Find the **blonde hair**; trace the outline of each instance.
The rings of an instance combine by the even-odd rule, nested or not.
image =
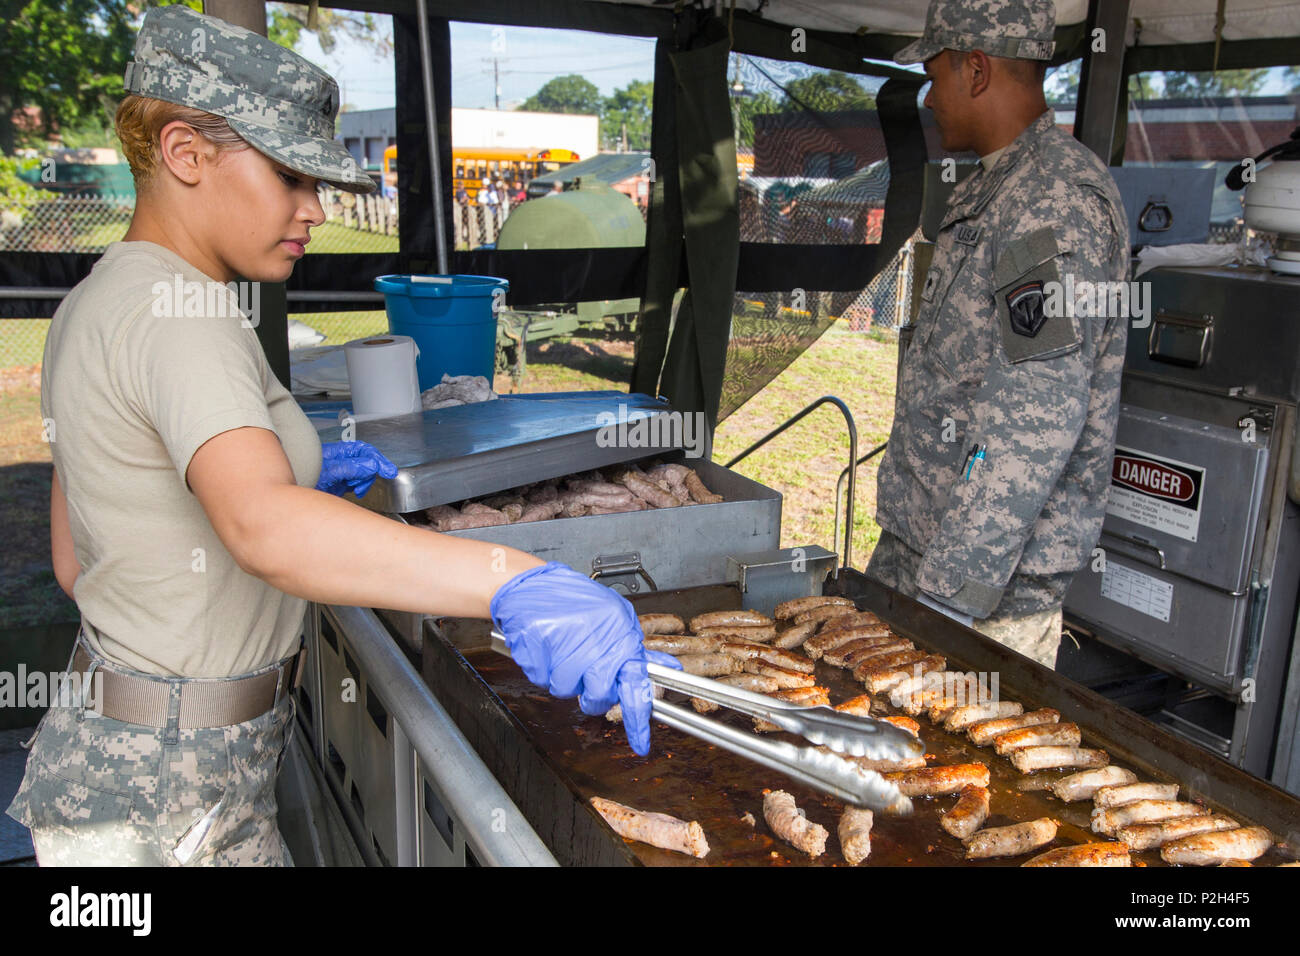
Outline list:
[[[170,122],[181,121],[191,126],[220,153],[227,150],[249,148],[250,144],[232,129],[226,119],[204,111],[154,98],[128,94],[118,106],[115,116],[115,126],[134,179],[137,193],[147,190],[154,178],[160,161],[160,132]]]

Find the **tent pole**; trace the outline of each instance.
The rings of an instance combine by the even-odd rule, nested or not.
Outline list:
[[[433,204],[437,266],[439,274],[448,275],[448,264],[440,155],[436,122],[436,109],[431,61],[431,51],[426,0],[417,0],[417,13],[419,24],[420,59],[430,160],[430,178]]]

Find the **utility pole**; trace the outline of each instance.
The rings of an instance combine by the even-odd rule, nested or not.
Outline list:
[[[499,60],[496,56],[492,58],[494,75],[494,108],[499,111],[500,109],[500,100],[501,90],[499,76]]]

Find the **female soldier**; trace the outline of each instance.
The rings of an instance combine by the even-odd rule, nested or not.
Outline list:
[[[408,527],[317,489],[365,493],[376,474],[393,477],[393,466],[362,442],[322,447],[311,424],[271,371],[228,281],[285,281],[323,215],[316,191],[319,181],[361,193],[374,187],[333,137],[338,101],[335,81],[310,63],[262,37],[175,5],[147,11],[115,120],[137,184],[137,206],[125,239],[113,244],[58,309],[49,331],[42,376],[42,417],[50,421],[54,476],[50,503],[55,575],[78,604],[83,620],[71,669],[89,672],[96,699],[50,709],[38,730],[22,786],[9,812],[31,829],[40,864],[291,864],[276,825],[274,782],[292,718],[292,688],[306,601],[494,619],[528,678],[596,715],[620,701],[632,749],[648,752],[650,695],[640,628],[626,600],[566,567],[514,550]]]

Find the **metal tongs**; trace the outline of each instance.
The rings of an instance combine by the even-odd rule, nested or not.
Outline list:
[[[925,751],[921,742],[910,733],[887,722],[836,711],[824,706],[804,707],[650,662],[646,667],[652,683],[666,689],[681,692],[772,723],[819,746],[801,746],[765,738],[701,716],[690,709],[658,698],[652,700],[652,715],[666,725],[779,772],[851,804],[903,816],[912,812],[911,800],[877,772],[865,768],[840,754],[877,760],[919,756]],[[510,656],[503,634],[492,630],[492,647],[495,652]]]

